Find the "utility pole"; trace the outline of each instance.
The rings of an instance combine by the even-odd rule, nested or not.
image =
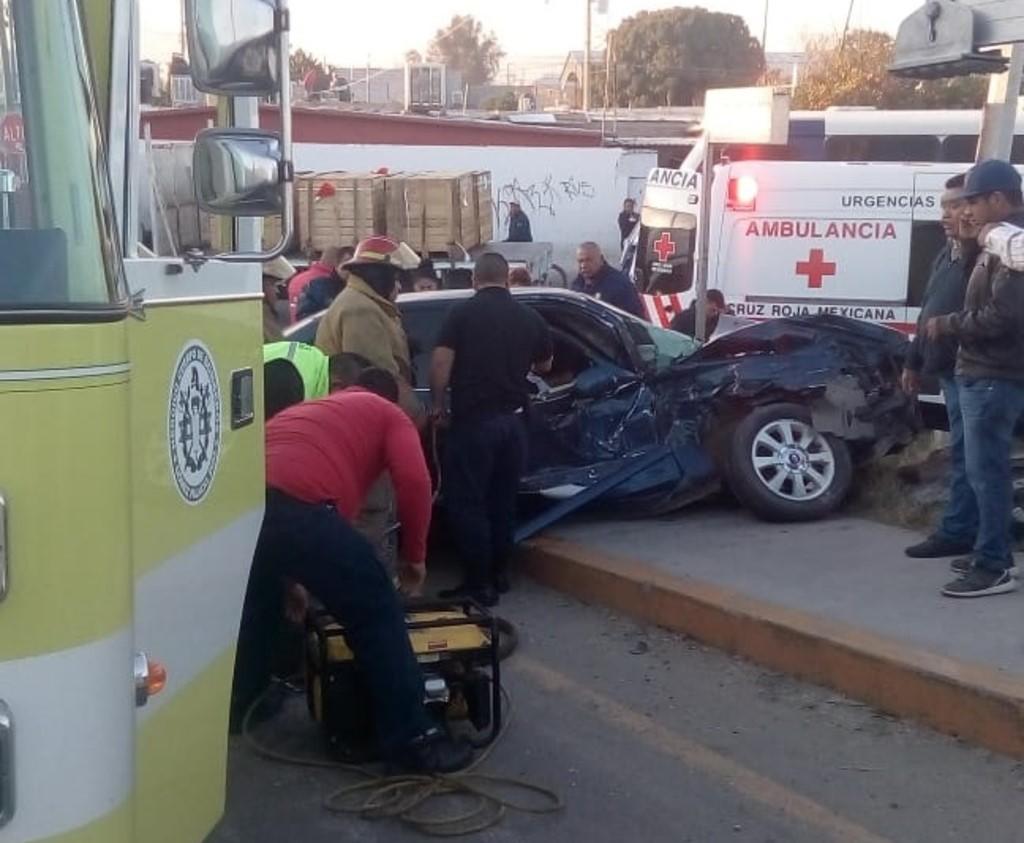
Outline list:
[[[187,7],[186,0],[182,0],[181,5],[181,17],[180,40],[180,53],[184,59],[187,55],[187,27],[186,23]]]
[[[582,107],[584,112],[588,114],[591,106],[591,90],[590,86],[591,56],[592,16],[591,0],[584,0],[586,7],[586,13],[585,15],[586,27],[583,68],[583,84]]]
[[[846,49],[845,48],[850,27],[853,10],[854,10],[855,0],[849,0],[848,8],[840,46],[840,52]]]
[[[1009,160],[1012,150],[1017,113],[1018,95],[1024,73],[1024,43],[1002,46],[1002,52],[1009,60],[1006,73],[990,75],[987,99],[983,109],[983,117],[977,152],[977,161],[989,158],[1001,158]]]
[[[767,37],[769,13],[769,6],[770,0],[765,0],[761,43],[765,61],[765,65],[763,81],[767,83],[769,76],[769,70],[767,60]]]
[[[764,5],[763,23],[761,45],[762,43],[762,50],[766,52],[767,48],[766,41],[767,37],[769,14],[769,8],[770,0],[765,0]]]

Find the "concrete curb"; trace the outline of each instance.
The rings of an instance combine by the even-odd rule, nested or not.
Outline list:
[[[555,538],[538,538],[526,544],[522,562],[527,573],[542,584],[686,635],[715,647],[794,676],[834,688],[889,713],[921,721],[936,729],[1008,755],[1024,759],[1024,678],[947,657],[848,625],[765,601],[695,579],[672,576],[646,563],[604,554],[579,544]]]

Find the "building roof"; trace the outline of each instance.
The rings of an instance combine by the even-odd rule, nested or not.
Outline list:
[[[505,121],[377,113],[355,110],[337,105],[317,107],[304,105],[293,107],[293,138],[297,143],[352,144],[382,144],[438,146],[594,147],[603,145],[599,125],[563,128],[558,126],[516,125]],[[143,122],[151,126],[154,139],[190,141],[215,117],[215,108],[196,107],[175,109],[151,109],[143,113]],[[273,106],[260,106],[261,128],[275,131],[280,129],[279,110]]]

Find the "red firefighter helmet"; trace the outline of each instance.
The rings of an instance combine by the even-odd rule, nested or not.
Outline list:
[[[375,235],[361,241],[357,246],[353,257],[342,266],[353,269],[363,265],[386,265],[402,270],[412,270],[420,265],[420,257],[406,244],[381,235]]]

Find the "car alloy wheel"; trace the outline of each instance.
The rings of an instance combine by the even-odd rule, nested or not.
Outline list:
[[[807,424],[797,419],[781,418],[766,423],[754,436],[750,452],[754,472],[763,485],[775,495],[786,500],[803,503],[817,499],[828,491],[836,476],[836,455],[827,439]]]

